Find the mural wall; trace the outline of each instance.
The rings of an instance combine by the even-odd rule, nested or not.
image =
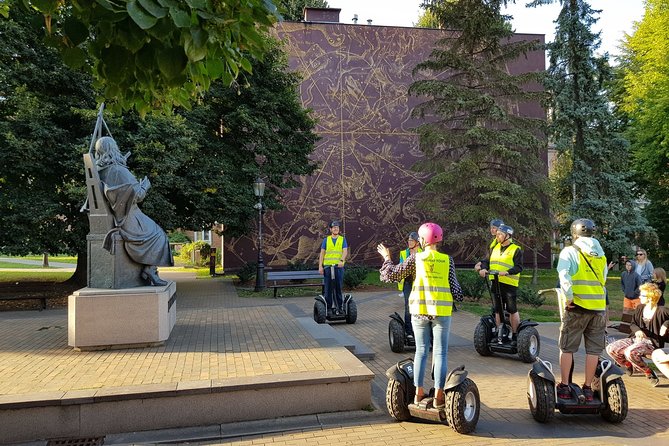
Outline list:
[[[318,122],[316,131],[321,137],[313,155],[321,167],[310,177],[304,178],[301,186],[284,197],[285,211],[265,213],[263,232],[263,252],[266,265],[279,269],[291,262],[317,262],[322,238],[328,234],[327,225],[332,219],[339,219],[350,248],[351,262],[378,265],[377,243],[383,242],[395,248],[404,247],[407,232],[417,229],[423,220],[414,207],[413,197],[425,185],[425,178],[411,169],[419,155],[417,135],[412,130],[419,124],[409,116],[418,99],[409,97],[407,91],[414,79],[412,72],[417,63],[426,59],[440,34],[438,30],[329,23],[302,23],[284,22],[277,26],[277,34],[285,43],[291,67],[302,74],[301,94],[304,106],[311,109]],[[252,236],[226,241],[226,269],[257,259],[257,240]],[[544,70],[544,52],[537,52],[508,69],[513,72]],[[521,112],[531,116],[545,116],[540,106],[521,106]],[[516,38],[544,39],[541,34]]]

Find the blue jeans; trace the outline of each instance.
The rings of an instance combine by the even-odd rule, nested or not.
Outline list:
[[[448,342],[451,320],[451,316],[440,316],[436,317],[432,320],[426,320],[412,315],[412,323],[415,337],[416,349],[414,360],[414,385],[417,387],[423,387],[424,378],[427,365],[427,360],[430,347],[430,336],[432,333],[433,339],[433,360],[435,389],[444,388],[446,377],[448,373]]]
[[[330,266],[324,266],[324,296],[326,300],[328,309],[334,308],[333,307],[332,293],[335,297],[335,304],[336,308],[343,309],[343,298],[342,293],[343,285],[344,269],[336,266],[334,267],[335,273],[335,278],[334,283],[332,283]]]

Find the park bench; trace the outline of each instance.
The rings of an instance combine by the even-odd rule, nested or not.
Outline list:
[[[268,286],[274,290],[273,297],[277,299],[277,292],[279,288],[298,287],[307,287],[312,286],[323,287],[323,276],[318,270],[305,270],[301,271],[272,271],[267,273],[267,282],[274,282]],[[299,281],[304,283],[297,283],[294,281]],[[313,282],[315,279],[318,282]],[[312,282],[306,282],[311,280]]]

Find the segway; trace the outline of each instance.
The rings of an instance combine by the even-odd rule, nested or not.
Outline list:
[[[413,359],[409,358],[399,362],[386,371],[386,375],[389,379],[386,391],[386,403],[389,414],[398,421],[408,421],[413,417],[442,423],[446,424],[459,433],[466,434],[472,432],[476,427],[480,413],[480,398],[478,389],[475,383],[467,377],[464,365],[452,370],[447,377],[445,387],[445,408],[436,410],[433,406],[435,390],[431,389],[429,393],[430,396],[415,404],[414,399],[416,389],[413,383]]]
[[[534,362],[539,354],[540,346],[540,339],[538,331],[534,328],[539,323],[528,320],[521,321],[518,327],[517,339],[514,343],[508,312],[500,310],[498,314],[501,323],[497,327],[495,309],[498,308],[502,309],[499,282],[499,271],[488,271],[488,275],[493,275],[493,285],[498,293],[493,293],[490,282],[486,277],[486,284],[493,303],[491,315],[482,316],[475,329],[474,336],[474,347],[481,356],[489,356],[494,353],[515,354],[524,362],[529,363]]]
[[[415,338],[411,335],[407,335],[405,328],[405,322],[401,316],[395,311],[390,317],[391,321],[389,322],[388,333],[389,342],[391,350],[396,353],[400,353],[404,352],[406,348],[415,348]]]
[[[315,321],[320,324],[327,322],[344,321],[349,324],[354,324],[357,319],[357,307],[351,295],[352,294],[345,294],[343,300],[343,305],[341,309],[337,308],[336,304],[335,285],[336,278],[335,273],[335,265],[329,267],[330,275],[329,273],[331,300],[332,304],[331,308],[327,308],[327,301],[323,295],[318,295],[315,299],[313,311],[313,317]]]
[[[571,383],[574,367],[573,361],[569,378],[570,399],[559,398],[557,394],[557,383],[553,372],[551,363],[538,358],[528,374],[527,390],[528,401],[532,415],[538,422],[547,423],[553,416],[556,409],[565,414],[600,414],[602,418],[611,423],[620,423],[626,418],[628,410],[628,401],[626,389],[622,377],[624,373],[612,360],[600,358],[596,370],[594,379],[591,384],[594,396],[592,401],[586,401],[583,391],[578,385]],[[566,300],[560,289],[540,290],[541,295],[548,291],[556,291],[562,320],[564,315]]]

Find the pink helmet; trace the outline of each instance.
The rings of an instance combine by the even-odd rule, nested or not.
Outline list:
[[[426,244],[433,244],[442,241],[443,237],[443,232],[442,228],[438,225],[434,223],[429,222],[423,224],[418,230],[418,234],[423,239]]]

